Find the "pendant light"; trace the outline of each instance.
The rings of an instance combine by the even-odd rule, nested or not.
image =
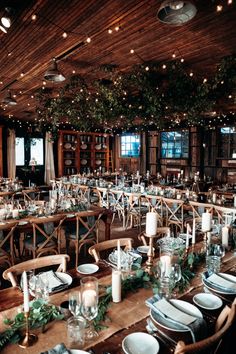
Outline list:
[[[3,15],[1,18],[0,30],[2,30],[2,32],[7,33],[7,30],[11,27],[12,21],[9,15],[12,11],[12,9],[8,7],[6,7]]]
[[[11,96],[11,92],[9,90],[7,94],[4,98],[3,97],[2,103],[7,105],[9,106],[13,106],[17,105],[17,101]]]
[[[59,71],[57,65],[56,60],[54,57],[50,66],[47,71],[46,71],[44,75],[44,79],[49,81],[59,83],[65,80],[65,78],[63,74]]]
[[[158,11],[157,16],[160,22],[170,25],[176,26],[180,26],[188,22],[196,15],[197,11],[197,9],[193,2],[189,0],[165,0],[161,5]]]

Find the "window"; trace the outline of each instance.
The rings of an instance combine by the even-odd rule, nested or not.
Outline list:
[[[229,158],[236,158],[236,131],[234,127],[222,127],[224,128],[220,128],[219,147],[219,157],[228,159]]]
[[[34,159],[35,160],[37,165],[42,165],[44,164],[43,159],[43,139],[41,138],[33,138],[35,139],[31,139],[30,150],[30,160]]]
[[[171,131],[169,132],[162,132],[161,135],[161,157],[164,158],[188,158],[189,152],[189,132],[187,131]]]
[[[140,136],[138,135],[122,135],[121,138],[121,157],[139,157],[140,155]]]
[[[16,138],[15,149],[15,156],[16,166],[24,166],[25,162],[25,149],[24,138],[20,137],[18,137]]]
[[[16,166],[25,166],[23,165],[29,166],[29,164],[31,160],[35,160],[36,161],[36,165],[44,165],[44,142],[43,138],[34,138],[20,137],[16,137],[15,152]]]

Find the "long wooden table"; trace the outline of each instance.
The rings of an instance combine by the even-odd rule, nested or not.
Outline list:
[[[101,354],[106,351],[112,354],[123,354],[121,345],[123,338],[130,333],[139,331],[146,332],[146,320],[150,311],[145,304],[145,300],[152,295],[152,289],[141,289],[135,293],[129,293],[120,303],[111,305],[108,315],[112,319],[107,324],[108,328],[101,331],[98,338],[95,342],[86,345],[85,349],[92,348],[96,354]],[[13,354],[24,353],[37,354],[53,347],[57,344],[63,342],[67,345],[66,328],[66,322],[64,321],[49,323],[47,332],[39,335],[39,340],[34,346],[27,349],[22,349],[16,345],[11,344],[2,349],[2,353],[15,353]],[[10,288],[0,291],[0,326],[0,332],[3,329],[2,322],[5,317],[11,317],[21,309],[23,298],[21,291],[17,288]],[[201,265],[195,277],[192,281],[190,288],[179,298],[191,303],[194,295],[203,291],[203,285],[201,279],[201,274],[205,265]],[[98,263],[100,268],[96,275],[99,279],[99,285],[106,285],[111,283],[111,269],[102,262]],[[223,259],[222,266],[222,272],[228,272],[232,274],[236,274],[236,266],[235,257],[232,252],[228,252]],[[213,311],[209,311],[200,309],[209,326],[212,328],[221,309]],[[62,302],[68,299],[68,295],[71,289],[68,289],[60,293],[54,294],[50,296],[50,302],[58,305]],[[71,288],[76,288],[82,275],[73,270],[69,273],[73,276],[73,281]],[[159,340],[162,354],[170,354],[170,349],[166,344]],[[222,298],[224,304],[230,305],[235,297],[231,295],[224,295]],[[176,333],[171,336],[177,340],[180,339]]]

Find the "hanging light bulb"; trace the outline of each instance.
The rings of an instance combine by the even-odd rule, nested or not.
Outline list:
[[[45,73],[44,76],[45,80],[51,81],[54,82],[61,82],[65,80],[65,76],[58,70],[56,60],[57,59],[53,58],[52,63],[48,69]]]

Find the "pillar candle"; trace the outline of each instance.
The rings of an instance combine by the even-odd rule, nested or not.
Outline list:
[[[222,227],[222,245],[226,248],[228,248],[229,230],[230,229],[226,226]]]
[[[152,236],[156,235],[157,231],[157,227],[158,217],[157,213],[153,212],[148,212],[146,215],[146,235]]]
[[[211,232],[207,232],[206,237],[206,241],[207,245],[210,245],[211,243]]]
[[[18,209],[13,209],[12,212],[12,217],[14,218],[18,217],[19,213]]]
[[[192,244],[195,244],[196,240],[196,222],[194,217],[193,221],[192,232]]]
[[[112,269],[112,298],[113,302],[117,303],[121,301],[121,271],[119,270]]]
[[[189,224],[187,224],[187,228],[186,239],[186,249],[188,249],[189,245],[190,230],[190,228]]]
[[[24,311],[25,313],[29,312],[29,293],[27,280],[27,276],[25,270],[22,275],[23,285],[24,304]]]
[[[217,197],[216,193],[213,193],[212,197],[212,201],[214,205],[216,202]]]
[[[120,240],[117,240],[117,269],[120,270],[121,268],[121,255],[120,244]]]
[[[160,257],[161,267],[161,272],[162,272],[164,276],[169,276],[169,275],[171,271],[171,257],[168,255],[164,255]]]
[[[96,306],[96,291],[92,289],[88,289],[83,291],[82,300],[85,307],[91,307]]]
[[[208,212],[204,213],[202,213],[202,231],[205,232],[210,231],[212,227],[211,224],[212,221],[211,214]]]

